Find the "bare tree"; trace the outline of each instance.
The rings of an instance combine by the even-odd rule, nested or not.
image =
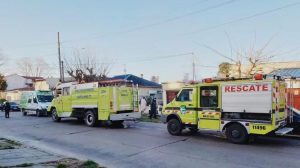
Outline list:
[[[242,56],[240,52],[241,51],[236,51],[236,58],[231,57],[226,55],[211,47],[207,46],[204,46],[220,56],[225,58],[229,60],[230,62],[231,63],[237,66],[237,71],[239,79],[242,75]]]
[[[226,62],[221,62],[223,63],[219,64],[219,69],[218,73],[225,76],[225,77],[229,77],[230,75],[230,69],[231,71],[230,63]]]
[[[43,58],[32,58],[24,57],[17,61],[17,63],[20,74],[27,76],[36,77],[42,77],[47,74],[47,70],[49,70],[50,69],[48,64],[45,62]]]
[[[249,77],[251,77],[256,73],[255,68],[262,64],[270,61],[275,55],[273,52],[268,52],[267,49],[271,42],[274,36],[269,39],[265,44],[260,47],[256,47],[256,36],[255,36],[253,44],[251,44],[249,48],[243,49],[234,49],[232,45],[231,40],[228,34],[226,33],[228,39],[230,50],[230,56],[228,56],[211,47],[207,46],[206,47],[215,53],[224,58],[225,58],[231,62],[228,63],[234,64],[237,68],[236,70],[238,75],[237,76],[238,78],[242,77],[242,67],[243,65],[248,66],[243,69],[246,69],[244,76]],[[220,63],[220,68],[224,68]]]
[[[83,82],[91,82],[106,79],[111,67],[111,63],[105,62],[98,62],[97,57],[92,55],[89,51],[83,53],[76,49],[73,53],[73,59],[69,59],[65,58],[64,61],[66,66],[66,70],[67,74],[73,78],[78,82],[82,83]]]
[[[1,49],[0,50],[0,65],[1,67],[4,63],[5,58],[3,53]]]

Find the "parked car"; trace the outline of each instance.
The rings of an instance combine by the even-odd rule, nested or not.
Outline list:
[[[11,111],[20,111],[19,104],[18,104],[15,102],[10,102]]]

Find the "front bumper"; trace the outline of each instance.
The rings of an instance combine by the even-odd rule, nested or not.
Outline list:
[[[167,115],[163,115],[163,113],[160,117],[160,119],[162,123],[166,123],[167,121]]]
[[[141,118],[141,112],[132,112],[130,113],[111,114],[110,116],[110,120],[112,121],[127,120],[135,120]]]

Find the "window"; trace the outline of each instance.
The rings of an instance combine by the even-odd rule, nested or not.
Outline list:
[[[176,101],[186,102],[187,101],[192,101],[192,99],[193,95],[192,97],[193,89],[183,89],[180,93],[178,97],[177,96]]]
[[[38,98],[39,102],[43,102],[43,103],[47,102],[51,102],[53,98],[53,96],[51,95],[37,95],[37,100]]]
[[[28,103],[31,103],[32,99],[30,97],[28,100]]]
[[[37,98],[35,96],[33,99],[33,103],[38,103],[37,100]]]
[[[201,107],[218,107],[218,86],[204,86],[200,88],[200,95],[201,93],[200,103]]]
[[[64,88],[63,89],[63,96],[67,96],[70,95],[70,88],[68,87]]]

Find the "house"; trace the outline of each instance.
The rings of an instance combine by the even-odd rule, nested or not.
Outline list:
[[[252,69],[251,74],[259,73],[266,74],[272,73],[273,71],[281,69],[300,68],[300,61],[288,61],[286,62],[269,62],[260,64],[254,68]],[[234,64],[230,64],[229,69],[229,77],[238,77],[238,66]],[[241,77],[245,77],[247,76],[247,72],[250,70],[251,66],[252,65],[248,65],[244,64],[241,67]],[[222,78],[226,76],[225,74],[219,73],[218,76]]]
[[[186,83],[184,82],[179,81],[175,82],[166,82],[162,83],[163,93],[163,105],[165,105],[169,103],[175,98],[182,87],[186,85]]]
[[[22,91],[39,90],[49,90],[49,86],[45,79],[41,77],[36,77],[22,76],[17,74],[13,74],[5,77],[7,84],[7,88],[5,92],[1,94],[1,98],[3,98],[9,101],[13,101],[17,102],[21,99],[20,98]]]
[[[162,104],[162,85],[158,84],[158,83],[147,80],[141,77],[138,77],[134,75],[130,74],[124,74],[126,75],[121,75],[115,76],[110,79],[114,80],[118,79],[120,80],[124,80],[131,81],[133,84],[138,86],[139,95],[139,99],[141,99],[143,97],[155,97],[157,100],[158,104]]]

